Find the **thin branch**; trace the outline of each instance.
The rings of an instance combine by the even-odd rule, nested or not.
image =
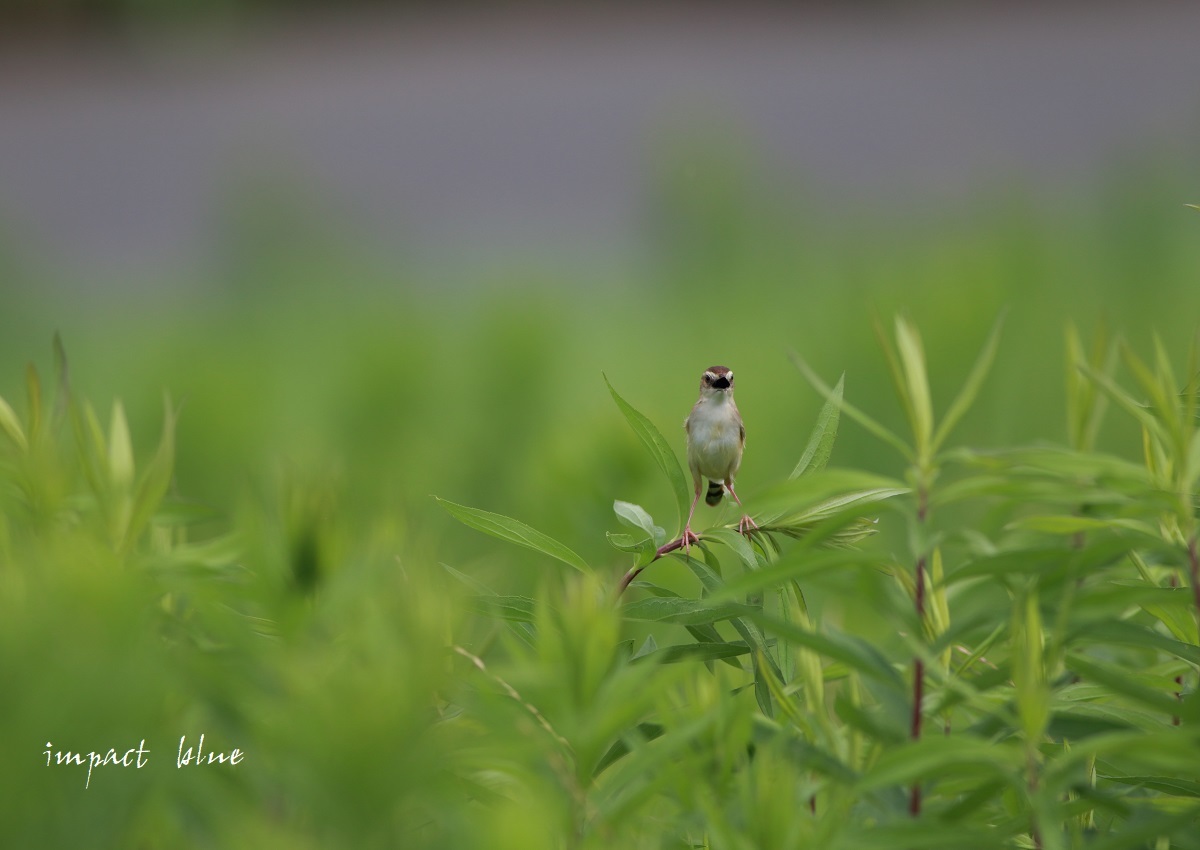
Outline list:
[[[456,653],[471,661],[475,667],[504,690],[506,694],[521,705],[525,710],[529,712],[542,728],[556,740],[567,752],[573,752],[570,743],[557,732],[541,712],[533,705],[524,699],[514,687],[502,678],[489,671],[482,659],[461,646],[456,645],[452,648]]]
[[[922,720],[922,706],[924,691],[924,661],[919,657],[915,657],[913,667],[913,701],[910,734],[913,742],[920,741]],[[919,637],[924,635],[925,609],[925,585],[926,557],[923,553],[917,560],[915,570],[915,608]],[[921,810],[921,787],[919,781],[914,781],[910,791],[909,812],[912,817],[919,817]],[[925,486],[918,487],[917,522],[921,525],[926,524],[928,513],[928,496]]]
[[[1200,617],[1200,551],[1198,551],[1198,544],[1197,535],[1194,533],[1188,542],[1188,553],[1190,577],[1193,593],[1197,616]]]
[[[634,568],[627,572],[618,585],[617,596],[620,597],[634,579],[651,563],[675,551],[684,547],[684,540],[682,536],[656,549],[655,557],[647,564]],[[700,538],[693,534],[692,545],[698,543]]]

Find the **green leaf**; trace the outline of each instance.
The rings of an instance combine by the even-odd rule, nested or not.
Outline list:
[[[654,524],[652,517],[641,506],[627,502],[615,500],[613,506],[614,511],[621,522],[628,526],[644,531],[657,547],[666,543],[666,533],[664,529]]]
[[[848,519],[875,503],[910,492],[901,482],[892,479],[849,470],[827,468],[818,472],[812,472],[799,478],[785,480],[752,499],[748,507],[759,526],[802,524],[814,524],[848,511]]]
[[[647,538],[638,538],[630,534],[622,533],[606,532],[606,537],[611,545],[618,550],[628,552],[640,552],[647,543]]]
[[[1021,722],[1025,740],[1031,743],[1039,741],[1043,735],[1049,716],[1049,690],[1046,679],[1045,664],[1044,635],[1036,591],[1032,589],[1027,592],[1023,606],[1013,606],[1012,636],[1012,664],[1018,714]]]
[[[745,572],[730,579],[722,589],[712,594],[712,601],[725,601],[740,598],[746,595],[784,586],[789,581],[847,569],[878,569],[881,557],[879,553],[839,549],[820,551],[805,550],[797,555],[790,553],[782,560],[761,569]]]
[[[1122,358],[1140,386],[1150,400],[1153,410],[1157,411],[1159,420],[1173,436],[1177,434],[1179,426],[1178,411],[1175,401],[1176,388],[1173,377],[1165,378],[1160,371],[1157,375],[1127,344],[1122,343],[1121,348]],[[1166,359],[1159,345],[1160,363],[1160,368]]]
[[[683,470],[676,456],[663,436],[650,420],[626,402],[617,392],[605,375],[604,380],[615,402],[638,437],[650,453],[658,466],[667,478],[676,497],[680,524],[686,516],[691,502],[691,492]]]
[[[36,444],[39,440],[41,433],[42,409],[42,393],[40,379],[35,364],[29,363],[26,370],[26,381],[28,404],[28,411],[27,432],[30,443]]]
[[[1190,490],[1194,490],[1200,477],[1200,429],[1197,429],[1192,436],[1188,450],[1185,479],[1186,487]]]
[[[486,598],[499,599],[500,595],[496,593],[483,583],[443,562],[438,564],[451,576],[473,591],[476,595],[475,606],[487,604],[482,600]],[[503,617],[510,631],[530,646],[534,646],[534,639],[535,629],[531,623],[507,617]],[[509,599],[507,613],[514,614],[524,607],[524,603],[515,601],[518,597]]]
[[[591,568],[581,557],[565,545],[521,522],[502,515],[458,504],[435,496],[436,501],[461,523],[492,536],[547,555],[585,573],[590,572]]]
[[[78,456],[87,481],[93,493],[98,497],[102,510],[108,509],[105,497],[108,489],[106,465],[107,447],[105,438],[94,410],[89,402],[83,400],[81,404],[70,404],[70,419]]]
[[[0,396],[0,428],[21,451],[26,451],[28,447],[28,442],[18,418],[12,408],[4,399]]]
[[[630,660],[635,661],[639,659],[644,658],[659,649],[652,633],[646,637],[641,647],[638,651],[631,656]]]
[[[744,615],[753,610],[750,606],[734,603],[726,603],[714,604],[704,599],[690,599],[663,597],[651,597],[629,603],[621,609],[622,615],[627,619],[644,621],[672,623],[682,625],[699,625],[708,624]]]
[[[597,776],[615,762],[631,752],[630,746],[624,738],[629,737],[628,732],[626,736],[616,741],[599,761],[593,772],[593,776]],[[641,723],[636,727],[636,731],[643,743],[651,741],[661,736],[665,730],[661,725],[652,723]]]
[[[817,421],[804,452],[789,478],[794,479],[808,472],[820,471],[828,464],[837,434],[843,397],[845,375],[843,373],[818,415]]]
[[[56,421],[60,420],[67,412],[71,396],[69,376],[69,365],[65,350],[60,334],[56,331],[53,338],[53,359],[56,383],[55,406],[54,414]]]
[[[1097,518],[1069,515],[1034,515],[1020,518],[1010,523],[1006,528],[1013,529],[1022,529],[1052,534],[1065,535],[1104,530],[1128,531],[1137,533],[1153,540],[1159,539],[1153,527],[1144,522],[1123,518]]]
[[[727,643],[717,630],[714,625],[685,625],[686,630],[700,643]],[[644,590],[657,597],[676,598],[683,598],[674,591],[659,586],[647,581],[635,581],[630,586]],[[721,660],[728,665],[738,669],[742,666],[736,661],[726,658]]]
[[[1012,782],[1015,786],[1019,782],[1018,769],[1024,758],[1017,748],[992,741],[962,737],[929,736],[919,741],[896,747],[885,752],[861,778],[858,784],[859,790],[869,790],[896,785],[902,785],[952,775],[964,775],[978,778],[985,775]]]
[[[1161,440],[1167,442],[1162,425],[1149,409],[1130,395],[1106,374],[1097,370],[1085,364],[1079,366],[1089,378],[1106,394],[1117,404],[1133,416]]]
[[[1175,796],[1200,798],[1200,782],[1194,780],[1174,777],[1152,776],[1117,776],[1099,775],[1097,779],[1133,787],[1146,788]]]
[[[754,571],[759,569],[762,565],[752,546],[745,536],[730,528],[715,528],[705,533],[706,538],[724,544],[734,553],[747,571]]]
[[[1181,729],[1163,724],[1158,731],[1149,732],[1141,729],[1130,732],[1115,732],[1093,736],[1085,740],[1073,741],[1070,750],[1047,763],[1043,775],[1045,793],[1051,793],[1075,784],[1081,768],[1094,759],[1130,761],[1155,773],[1170,773],[1188,776],[1195,775],[1195,746],[1189,746],[1189,736],[1194,742],[1194,734],[1181,736]]]
[[[752,615],[754,620],[780,640],[790,642],[841,662],[893,690],[906,691],[903,679],[887,659],[872,645],[860,639],[830,630],[819,633],[756,611]]]
[[[134,499],[129,523],[126,529],[122,547],[127,551],[132,547],[158,508],[169,487],[173,471],[175,452],[175,414],[171,407],[169,399],[164,399],[164,419],[162,435],[155,455],[143,474]]]
[[[1074,637],[1085,639],[1087,643],[1097,642],[1115,645],[1132,646],[1159,650],[1200,667],[1200,647],[1167,637],[1153,630],[1128,621],[1118,620],[1100,622],[1087,624],[1079,629]],[[1180,596],[1187,596],[1186,590],[1180,589]]]
[[[1129,670],[1112,666],[1072,653],[1066,659],[1067,668],[1087,680],[1102,685],[1113,693],[1122,695],[1139,703],[1146,707],[1169,716],[1179,713],[1181,705],[1164,690],[1155,688],[1143,683],[1142,676]]]
[[[1004,318],[1002,314],[995,323],[962,388],[943,417],[933,438],[933,445],[931,451],[936,452],[944,442],[954,428],[974,403],[994,361]]]
[[[932,405],[924,353],[919,334],[907,320],[897,316],[895,326],[897,346],[904,373],[904,386],[900,388],[909,401],[911,421],[918,453],[923,454],[922,448],[932,452],[933,416]]]
[[[504,596],[485,593],[476,596],[470,600],[471,606],[476,612],[501,619],[527,623],[531,623],[535,621],[534,608],[535,603],[532,598],[523,596]]]
[[[896,448],[902,456],[911,461],[915,460],[913,451],[903,440],[852,404],[843,399],[837,402],[839,409],[876,437]],[[800,356],[793,352],[791,358],[796,366],[813,387],[828,399],[834,398],[834,390],[828,387]]]
[[[132,483],[134,475],[134,463],[132,445],[126,417],[122,403],[118,400],[113,403],[108,439],[108,463],[109,481],[119,493],[127,490]]]
[[[740,656],[750,653],[750,648],[745,643],[697,643],[673,645],[638,654],[633,660],[665,664],[692,661],[702,661],[721,660]]]
[[[730,624],[759,657],[765,659],[775,674],[782,679],[782,675],[777,663],[768,651],[766,637],[753,619],[761,615],[762,608],[754,606],[740,606],[749,616],[734,617]],[[720,576],[709,566],[691,557],[685,557],[688,565],[710,594],[718,593],[723,589],[724,583]],[[766,716],[773,717],[770,689],[757,665],[755,665],[755,695],[761,709]]]

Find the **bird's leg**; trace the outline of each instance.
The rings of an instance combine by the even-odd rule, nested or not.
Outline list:
[[[750,531],[759,528],[752,518],[747,513],[743,513],[738,525],[738,529],[739,533],[749,536]],[[739,507],[743,507],[742,503],[735,490],[731,479],[726,479],[725,485]]]
[[[693,479],[695,492],[687,520],[682,535],[682,544],[686,554],[690,554],[690,544],[698,542],[698,537],[690,530],[690,524],[701,493],[701,479],[697,477]]]

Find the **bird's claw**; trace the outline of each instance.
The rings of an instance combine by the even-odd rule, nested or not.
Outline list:
[[[690,555],[690,545],[700,542],[698,536],[692,532],[690,526],[685,528],[682,534],[682,547],[685,551],[685,555]]]
[[[747,514],[740,519],[738,526],[738,532],[748,537],[753,530],[757,530],[758,526],[750,516]]]

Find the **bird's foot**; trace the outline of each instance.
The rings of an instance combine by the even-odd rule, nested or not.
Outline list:
[[[738,526],[739,533],[747,536],[748,537],[752,531],[758,529],[758,525],[754,521],[748,514],[744,514],[740,520]]]
[[[686,555],[690,555],[690,545],[700,542],[697,535],[691,531],[690,526],[686,526],[681,536],[682,546]]]

